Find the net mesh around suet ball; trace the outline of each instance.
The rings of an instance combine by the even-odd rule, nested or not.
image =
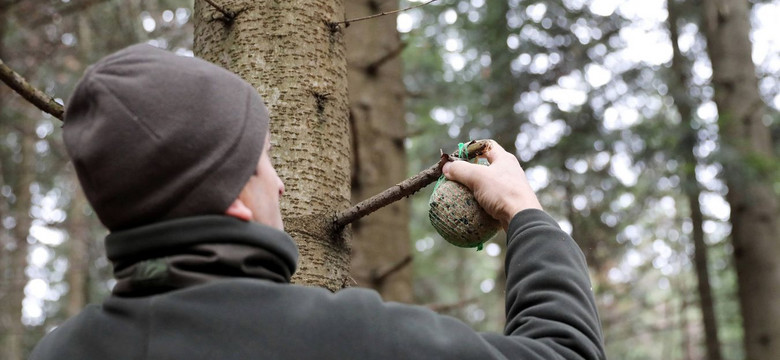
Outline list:
[[[500,226],[499,222],[489,215],[478,203],[471,190],[457,182],[448,180],[442,175],[436,185],[429,201],[429,220],[438,233],[448,242],[456,246],[469,248],[476,247],[481,250],[483,243],[491,239],[497,232]],[[459,157],[465,159],[464,151],[464,144],[459,144]]]

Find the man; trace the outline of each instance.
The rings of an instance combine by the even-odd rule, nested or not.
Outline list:
[[[102,222],[112,231],[106,240],[107,255],[114,265],[117,282],[110,297],[101,305],[91,305],[46,336],[34,350],[31,359],[502,359],[604,359],[602,337],[583,255],[571,238],[542,210],[516,158],[496,144],[486,156],[492,165],[486,167],[460,162],[448,163],[443,169],[446,176],[472,188],[478,201],[507,230],[506,334],[477,333],[462,322],[421,307],[382,302],[376,293],[363,289],[346,289],[333,294],[327,290],[288,284],[297,264],[297,247],[284,231],[278,202],[285,189],[271,164],[267,112],[255,89],[230,72],[198,59],[180,57],[145,45],[136,45],[107,57],[88,69],[74,92],[65,115],[64,140],[85,192]]]

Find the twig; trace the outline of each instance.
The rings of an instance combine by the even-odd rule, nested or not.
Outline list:
[[[367,16],[342,21],[338,22],[333,22],[330,24],[334,27],[343,24],[347,27],[353,22],[361,21],[383,16],[402,12],[406,11],[427,5],[438,0],[429,0],[427,2],[402,9],[384,12]]]
[[[58,103],[53,98],[42,91],[34,87],[30,84],[20,75],[10,68],[0,59],[0,79],[12,89],[41,110],[50,114],[60,120],[63,120],[64,107]]]
[[[400,261],[382,273],[381,274],[372,276],[372,283],[376,285],[382,284],[389,276],[402,269],[406,266],[411,263],[413,259],[412,255],[408,255]]]
[[[469,299],[462,300],[455,303],[443,303],[430,304],[426,305],[429,309],[435,312],[444,312],[463,307],[464,306],[476,302],[478,298],[471,298]]]
[[[211,0],[204,0],[216,10],[224,15],[225,20],[228,22],[232,22],[234,19],[236,15],[235,13],[225,10],[224,8],[218,5]]]
[[[452,155],[446,154],[442,152],[440,159],[438,163],[380,193],[360,202],[348,209],[337,214],[333,221],[334,230],[339,230],[348,224],[353,222],[379,209],[403,198],[411,195],[438,179],[442,173],[442,168],[446,162],[460,160],[456,157],[457,152]],[[490,149],[490,140],[473,140],[466,145],[466,159],[472,159],[484,154]]]

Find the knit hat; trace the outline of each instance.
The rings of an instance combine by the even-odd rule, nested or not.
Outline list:
[[[236,198],[255,170],[262,151],[268,128],[269,117],[262,100],[255,89],[235,74],[201,59],[178,56],[164,50],[141,44],[129,47],[106,57],[89,67],[75,89],[66,109],[63,128],[65,146],[73,162],[84,192],[103,224],[110,230],[120,230],[170,219],[197,215],[222,214]]]

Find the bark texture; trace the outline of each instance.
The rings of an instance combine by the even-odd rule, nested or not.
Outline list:
[[[345,13],[340,0],[295,0],[273,1],[221,0],[219,6],[235,16],[230,18],[203,1],[195,1],[195,54],[234,72],[256,87],[268,107],[271,120],[272,161],[287,189],[280,203],[286,229],[298,243],[301,256],[294,282],[324,287],[333,290],[343,287],[348,277],[349,253],[347,245],[348,232],[333,233],[330,224],[334,212],[348,207],[350,196],[350,157],[345,50],[341,28],[330,26],[330,22],[341,20]]]
[[[667,8],[669,13],[668,22],[673,50],[672,69],[672,77],[669,82],[670,86],[670,92],[674,100],[675,107],[681,120],[682,131],[682,138],[680,142],[683,161],[681,165],[684,192],[688,200],[690,212],[689,216],[693,227],[694,261],[699,299],[699,304],[703,320],[707,360],[722,360],[714,300],[711,288],[709,276],[708,246],[705,242],[703,228],[703,217],[699,201],[701,190],[695,172],[697,161],[694,151],[696,143],[696,132],[692,125],[695,107],[691,98],[687,91],[690,69],[678,45],[679,34],[678,21],[679,16],[677,3],[673,0],[667,0]]]
[[[347,54],[349,94],[349,117],[352,134],[353,159],[352,168],[352,203],[356,203],[395,185],[405,178],[407,171],[406,157],[404,145],[406,126],[404,118],[404,98],[405,90],[402,80],[402,70],[400,54],[403,47],[396,29],[396,15],[388,15],[364,21],[352,23],[345,31]],[[410,234],[408,229],[410,206],[408,198],[380,209],[376,213],[352,223],[353,237],[352,268],[351,275],[359,286],[376,289],[386,300],[412,302],[412,283]],[[372,0],[346,0],[346,18],[351,19],[398,9],[398,3]]]
[[[731,208],[732,239],[739,286],[738,292],[743,320],[746,359],[753,360],[777,359],[780,349],[780,253],[780,238],[778,234],[778,217],[777,196],[772,189],[773,175],[772,167],[777,164],[767,126],[763,123],[766,107],[759,94],[755,69],[751,56],[749,5],[748,0],[704,0],[703,5],[705,34],[713,70],[713,82],[719,115],[719,125],[723,140],[721,153],[724,157],[726,182],[729,188],[727,199]]]

